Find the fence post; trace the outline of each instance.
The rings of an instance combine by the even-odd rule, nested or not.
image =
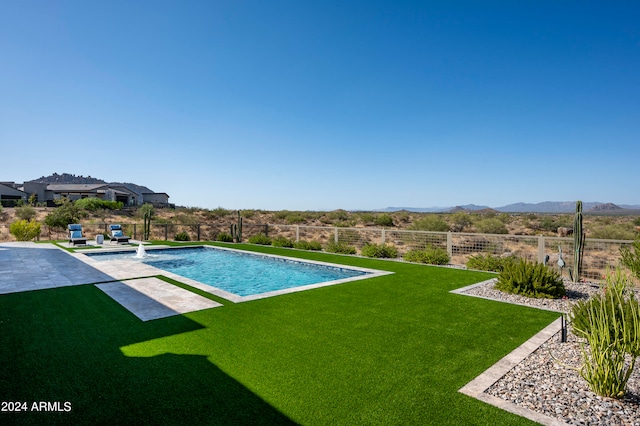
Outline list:
[[[299,225],[296,225],[296,242],[299,242],[300,241],[299,236]]]
[[[133,238],[134,240],[137,239],[137,225],[135,222],[133,225]]]
[[[538,239],[538,260],[539,264],[544,262],[545,252],[545,241],[544,236],[539,236]]]
[[[165,241],[169,240],[168,239],[168,224],[169,223],[165,224]]]
[[[268,224],[265,224],[264,227],[264,232],[265,236],[268,236],[269,231],[269,227]]]
[[[334,230],[334,242],[337,243],[338,243],[338,227],[335,227]]]
[[[447,239],[446,243],[447,247],[447,252],[450,258],[452,258],[453,254],[452,247],[453,247],[452,240],[452,233],[453,232],[449,231],[447,233]]]
[[[382,231],[381,240],[381,244],[385,244],[385,230],[383,227]]]
[[[197,229],[197,241],[200,241],[201,233],[200,225],[198,222]]]

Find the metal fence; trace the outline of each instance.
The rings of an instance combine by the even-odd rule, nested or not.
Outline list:
[[[345,243],[355,247],[359,252],[365,244],[388,244],[397,248],[399,258],[408,251],[414,249],[423,249],[429,246],[445,249],[451,258],[451,264],[465,265],[471,256],[491,254],[498,256],[515,256],[542,263],[548,255],[547,265],[557,266],[560,251],[567,267],[573,268],[574,240],[570,238],[500,234],[488,234],[418,231],[386,229],[326,227],[296,225],[269,225],[269,236],[283,236],[297,242],[315,240],[325,244],[330,241]],[[620,247],[629,246],[634,242],[625,240],[586,239],[583,252],[583,277],[591,279],[603,279],[607,268],[617,266],[620,260]]]
[[[411,249],[423,249],[428,246],[439,247],[446,250],[450,256],[452,264],[464,265],[470,257],[480,254],[490,254],[498,256],[512,255],[541,262],[549,255],[548,265],[557,266],[560,248],[567,267],[573,268],[573,238],[500,234],[488,234],[418,231],[375,228],[351,228],[320,226],[261,224],[261,225],[243,225],[243,238],[245,242],[254,235],[262,233],[272,237],[284,237],[295,241],[317,241],[324,245],[331,241],[348,244],[360,251],[365,244],[370,243],[392,245],[397,248],[399,258]],[[622,240],[585,239],[583,259],[583,277],[591,279],[603,279],[607,268],[617,266],[620,260],[620,247],[632,245],[632,241]],[[148,240],[174,240],[179,233],[186,233],[191,241],[216,241],[220,233],[229,233],[229,227],[216,224],[201,223],[197,224],[152,223]],[[108,235],[108,223],[82,223],[84,236],[91,239],[100,234]],[[67,238],[67,232],[42,225],[41,239],[52,240],[63,240]],[[125,234],[135,239],[142,239],[142,223],[122,223]],[[8,224],[0,224],[0,241],[13,241]]]

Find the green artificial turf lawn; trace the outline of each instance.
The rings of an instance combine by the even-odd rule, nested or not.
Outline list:
[[[223,307],[143,323],[93,285],[0,295],[0,353],[3,367],[0,373],[2,401],[53,401],[71,402],[71,412],[0,413],[0,423],[44,424],[69,423],[104,424],[307,424],[311,425],[400,424],[468,425],[473,424],[517,425],[533,423],[461,394],[456,391],[556,318],[558,314],[447,293],[453,289],[490,278],[493,274],[266,247],[233,245],[253,250],[393,271],[391,275],[237,304],[225,301]]]

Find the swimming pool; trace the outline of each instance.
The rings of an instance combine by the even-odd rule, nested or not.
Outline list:
[[[368,278],[387,273],[383,271],[296,259],[280,256],[259,254],[231,249],[205,246],[187,248],[147,249],[145,255],[140,257],[133,251],[109,253],[84,253],[97,261],[113,261],[135,263],[142,263],[203,284],[210,287],[210,292],[235,301],[243,301],[312,288]],[[229,293],[238,297],[229,297]]]

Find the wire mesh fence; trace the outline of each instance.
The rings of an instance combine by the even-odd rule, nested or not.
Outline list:
[[[402,230],[391,229],[269,224],[243,225],[242,238],[245,243],[254,235],[264,234],[272,238],[283,237],[295,242],[303,241],[307,242],[316,241],[324,247],[330,242],[342,243],[354,247],[359,253],[366,244],[386,244],[394,246],[400,258],[410,250],[423,249],[430,246],[444,249],[448,252],[452,264],[465,265],[471,256],[491,254],[497,256],[514,256],[540,262],[546,262],[549,266],[557,267],[560,255],[568,268],[574,269],[574,238],[560,237],[442,232]],[[584,247],[582,276],[589,279],[603,279],[608,268],[617,267],[620,261],[620,247],[632,245],[632,241],[622,240],[590,239],[586,238]],[[186,235],[190,241],[217,241],[222,234],[231,234],[229,225],[202,223],[185,224],[169,223],[152,223],[146,240],[175,240]],[[108,224],[99,222],[82,223],[84,236],[90,240],[101,234],[108,238]],[[43,225],[40,240],[64,240],[68,238],[68,231]],[[125,234],[136,240],[143,239],[143,223],[121,223]],[[7,224],[0,224],[0,242],[14,241]]]

